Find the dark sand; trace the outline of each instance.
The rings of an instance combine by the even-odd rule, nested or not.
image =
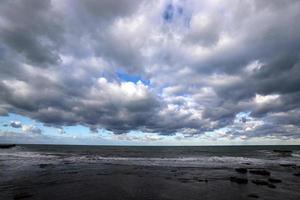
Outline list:
[[[82,164],[67,162],[54,164],[34,165],[30,167],[9,171],[4,171],[10,167],[4,165],[0,163],[0,200],[19,199],[68,200],[97,200],[134,199],[138,200],[147,199],[160,200],[209,199],[222,199],[226,200],[239,199],[275,199],[286,200],[291,199],[296,200],[300,200],[300,177],[293,174],[300,171],[299,166],[281,166],[279,165],[267,170],[271,172],[271,176],[265,176],[248,173],[242,174],[230,168],[217,169],[199,168],[186,168],[155,166],[145,166],[123,165],[96,163],[82,163]],[[268,180],[271,177],[281,179],[282,183],[271,183],[274,185],[258,185],[252,182],[252,180],[264,180],[271,184]],[[231,176],[237,177],[248,178],[248,184],[240,184],[230,181]],[[253,166],[245,164],[246,168],[251,169]]]

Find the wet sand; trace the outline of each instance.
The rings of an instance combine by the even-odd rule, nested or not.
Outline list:
[[[0,161],[0,200],[19,199],[70,200],[100,200],[133,199],[140,200],[144,199],[163,200],[180,200],[187,199],[194,200],[206,199],[210,200],[221,199],[227,200],[238,199],[277,199],[283,200],[290,199],[295,200],[300,199],[300,177],[295,175],[300,172],[300,166],[276,166],[266,169],[272,175],[259,175],[248,171],[258,169],[246,163],[241,167],[248,169],[246,173],[237,172],[234,168],[213,168],[146,166],[123,165],[96,163],[77,163],[67,162],[52,164],[41,163],[22,168],[15,169],[11,169]],[[232,181],[232,177],[235,177],[247,179],[247,183],[242,184]],[[269,181],[270,178],[279,179],[281,182],[274,183]]]

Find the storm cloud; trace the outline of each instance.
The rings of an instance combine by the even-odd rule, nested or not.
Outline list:
[[[195,136],[226,128],[225,136],[246,138],[257,137],[300,138],[300,132],[300,37],[300,2],[292,0],[280,1],[260,0],[240,1],[236,0],[222,1],[179,1],[133,1],[57,0],[5,0],[0,2],[0,115],[13,113],[28,117],[47,126],[58,127],[81,125],[89,128],[93,133],[102,128],[118,135],[135,130],[151,134],[170,135],[181,133],[187,136]],[[24,131],[40,134],[42,130],[27,126]],[[131,77],[138,77],[138,82]],[[244,113],[248,114],[239,118]]]

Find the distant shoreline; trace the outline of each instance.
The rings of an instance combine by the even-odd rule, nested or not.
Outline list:
[[[0,149],[4,149],[11,148],[16,146],[16,144],[0,144]]]
[[[80,144],[37,144],[39,143],[31,144],[5,143],[0,143],[0,146],[6,145],[23,146],[37,145],[44,146],[84,146],[103,147],[266,147],[264,146],[273,147],[285,147],[300,146],[300,144],[293,144],[275,145],[267,145],[269,144],[263,145],[100,145]]]

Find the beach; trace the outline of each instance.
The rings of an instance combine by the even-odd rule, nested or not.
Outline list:
[[[189,199],[272,199],[299,199],[300,195],[300,156],[298,158],[299,146],[284,147],[284,151],[274,152],[274,147],[253,147],[239,150],[219,147],[215,150],[213,148],[197,147],[145,147],[82,147],[21,145],[10,149],[0,150],[0,199],[72,199],[76,200],[91,199],[160,199],[164,200],[172,199],[176,200]]]

